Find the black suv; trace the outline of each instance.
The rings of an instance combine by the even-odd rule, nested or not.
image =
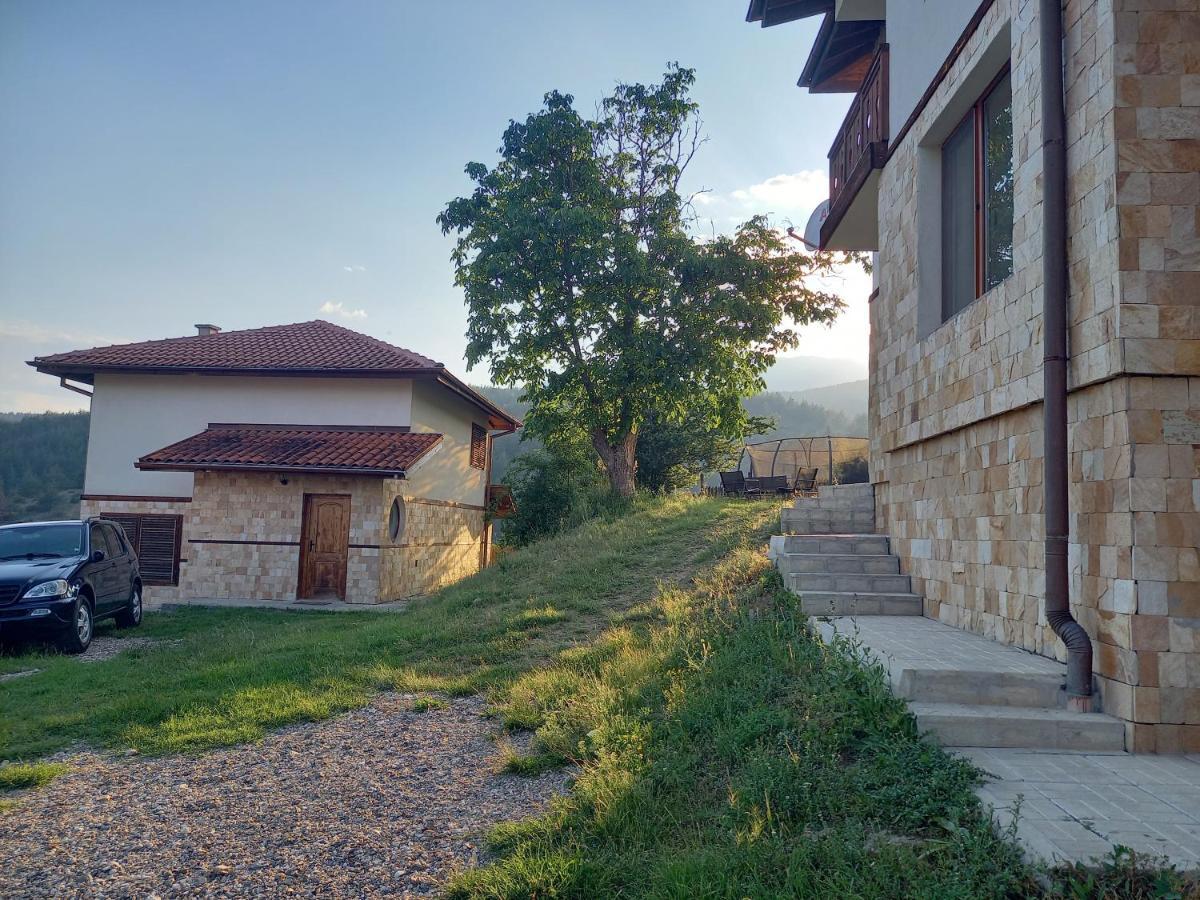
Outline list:
[[[91,643],[95,619],[113,616],[120,627],[137,626],[142,619],[142,584],[137,560],[119,523],[95,518],[84,521],[42,522],[0,526],[0,634],[6,638],[16,631],[54,635],[65,652],[82,653]]]

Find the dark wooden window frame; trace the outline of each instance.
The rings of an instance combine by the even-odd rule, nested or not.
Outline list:
[[[972,122],[974,146],[973,151],[974,171],[973,175],[974,191],[973,197],[974,211],[973,240],[974,294],[972,302],[986,293],[985,283],[986,275],[985,269],[986,237],[984,183],[983,178],[985,167],[984,126],[985,105],[1004,78],[1011,75],[1011,63],[1006,63],[980,94],[967,112],[950,131],[951,136],[968,120]],[[944,284],[942,298],[942,321],[947,321],[963,309],[948,309]],[[943,239],[943,253],[946,244]]]
[[[488,433],[486,429],[472,422],[471,430],[470,451],[470,467],[482,470],[486,469]]]
[[[178,585],[181,558],[182,526],[183,517],[179,515],[158,513],[150,514],[101,511],[99,518],[111,520],[121,525],[127,541],[138,557],[143,583],[147,585],[172,586]],[[148,521],[157,526],[164,526],[167,520],[173,520],[173,539],[170,550],[170,577],[162,577],[155,574],[156,569],[161,571],[163,558],[161,554],[151,557],[143,552],[143,539],[145,526]],[[151,569],[145,568],[146,559],[151,559]],[[162,537],[161,533],[155,537]]]

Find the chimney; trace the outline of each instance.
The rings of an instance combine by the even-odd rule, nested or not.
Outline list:
[[[212,324],[197,324],[193,326],[197,329],[197,336],[208,336],[220,332],[220,327]]]

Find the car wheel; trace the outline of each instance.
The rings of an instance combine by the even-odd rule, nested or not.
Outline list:
[[[91,607],[84,598],[80,597],[76,601],[72,614],[72,623],[64,630],[59,643],[62,650],[67,653],[76,654],[85,652],[92,641],[94,624]]]
[[[129,604],[115,615],[114,619],[117,626],[122,628],[135,627],[141,624],[143,611],[142,596],[142,587],[135,585]]]

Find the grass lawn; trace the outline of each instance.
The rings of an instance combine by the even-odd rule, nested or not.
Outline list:
[[[814,637],[758,545],[734,550],[692,584],[669,587],[601,638],[513,681],[498,704],[508,726],[537,729],[530,755],[511,758],[509,769],[526,773],[571,760],[582,768],[573,792],[540,819],[502,826],[490,836],[498,861],[459,876],[450,887],[452,898],[604,897],[1003,898],[1200,898],[1200,882],[1123,854],[1092,870],[1075,867],[1037,872],[1025,864],[1011,835],[995,833],[972,790],[979,773],[919,736],[904,703],[890,695],[882,669],[863,665],[856,647],[843,643],[829,648]]]
[[[124,632],[102,625],[99,634],[160,639],[163,643],[133,648],[108,660],[88,663],[51,653],[0,656],[0,674],[36,668],[37,674],[0,683],[0,760],[31,759],[79,742],[103,748],[134,748],[143,753],[191,751],[258,739],[267,730],[298,721],[320,719],[366,703],[374,692],[386,689],[464,693],[499,687],[570,646],[591,640],[633,607],[652,598],[659,579],[683,578],[726,553],[746,536],[768,527],[779,511],[776,505],[680,498],[644,502],[629,516],[595,523],[507,556],[497,566],[414,604],[406,613],[283,613],[267,610],[194,609],[147,615],[142,628]]]
[[[864,666],[852,645],[826,646],[815,640],[762,550],[779,510],[774,504],[680,499],[641,502],[631,515],[589,525],[512,554],[491,569],[396,614],[197,610],[149,616],[137,636],[163,639],[94,664],[49,654],[2,657],[0,671],[42,670],[0,685],[0,759],[32,759],[75,742],[148,753],[189,752],[256,739],[271,727],[325,717],[364,703],[379,689],[460,693],[487,690],[507,727],[537,730],[528,755],[509,754],[508,769],[528,774],[571,761],[581,768],[573,790],[540,818],[500,827],[490,836],[496,855],[491,865],[460,874],[448,888],[453,898],[683,897],[1200,898],[1200,884],[1125,855],[1098,869],[1032,870],[1009,835],[996,835],[973,793],[978,772],[919,737],[903,702],[890,695],[881,669]],[[42,785],[60,772],[53,764],[0,766],[0,791]],[[445,702],[430,695],[424,709]]]

